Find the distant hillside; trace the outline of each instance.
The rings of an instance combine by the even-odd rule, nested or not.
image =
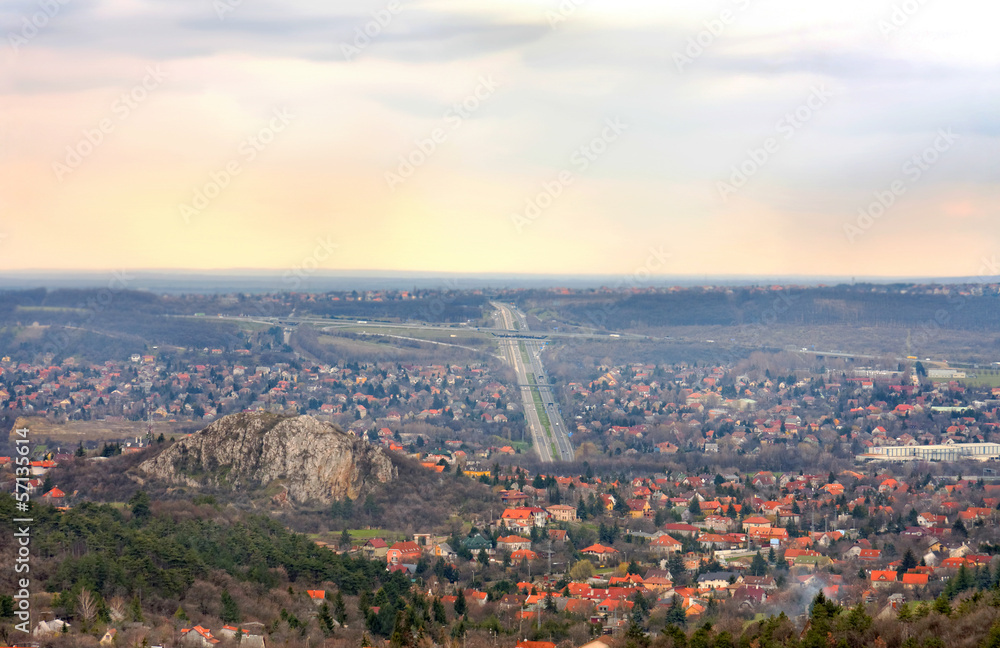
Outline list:
[[[283,417],[265,412],[250,412],[230,415],[216,421],[197,434],[183,439],[138,466],[137,472],[144,478],[194,487],[209,486],[223,490],[260,491],[295,504],[328,504],[345,498],[356,499],[374,485],[388,482],[395,478],[396,470],[384,451],[333,426],[309,416]]]
[[[727,291],[690,289],[674,292],[627,295],[607,293],[580,293],[563,296],[544,291],[528,291],[518,296],[518,303],[525,308],[555,311],[558,318],[584,326],[615,329],[672,326],[735,326],[760,324],[805,325],[890,326],[915,327],[932,325],[938,328],[966,330],[997,330],[1000,322],[1000,298],[994,294],[973,294],[980,286],[949,286],[949,294],[934,294],[929,288],[892,285],[856,285],[812,288],[790,288],[778,291],[758,288],[733,288]]]

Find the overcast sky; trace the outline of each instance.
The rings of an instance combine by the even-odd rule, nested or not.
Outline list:
[[[272,268],[378,269],[470,272],[972,276],[1000,253],[1000,101],[1000,3],[968,0],[711,1],[577,0],[396,0],[391,2],[226,0],[6,0],[0,11],[0,269]]]

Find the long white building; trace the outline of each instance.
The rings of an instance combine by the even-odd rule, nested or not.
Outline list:
[[[953,444],[900,446],[877,446],[872,448],[866,453],[855,457],[860,461],[955,461],[971,459],[982,461],[1000,458],[1000,443],[957,443]]]

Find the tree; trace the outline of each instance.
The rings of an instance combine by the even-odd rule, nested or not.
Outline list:
[[[594,565],[588,560],[580,560],[573,565],[570,570],[570,577],[575,581],[579,581],[589,579],[594,575],[595,571]]]
[[[908,548],[901,560],[900,568],[897,570],[900,575],[915,567],[919,564],[913,550]]]
[[[668,558],[667,567],[675,584],[682,584],[686,577],[686,572],[683,559],[680,554],[675,552]]]
[[[666,616],[666,622],[668,626],[672,625],[679,628],[683,627],[686,621],[686,614],[679,596],[675,594],[672,598],[670,607],[668,609]]]
[[[77,597],[76,610],[79,617],[83,622],[83,626],[85,629],[89,627],[90,623],[95,617],[97,613],[97,603],[89,590],[85,588],[80,591]]]
[[[329,637],[333,635],[334,631],[334,621],[330,613],[329,605],[324,601],[320,607],[318,613],[319,624],[323,632],[324,636]]]
[[[454,607],[456,615],[460,616],[464,616],[467,611],[467,606],[466,601],[463,590],[459,589],[457,595]]]
[[[933,610],[945,616],[950,616],[951,612],[951,607],[948,598],[943,592],[935,601],[933,605]]]
[[[750,568],[751,574],[755,576],[765,576],[768,571],[768,565],[758,550],[753,559]]]
[[[140,600],[136,595],[132,600],[130,607],[130,616],[132,621],[137,622],[144,622],[144,618]]]
[[[334,618],[342,625],[346,622],[347,618],[345,602],[340,591],[338,591],[334,601]]]
[[[223,590],[221,594],[221,599],[222,609],[220,617],[223,622],[228,625],[238,624],[241,620],[241,615],[240,610],[236,602],[227,590]]]
[[[477,558],[478,562],[485,566],[489,566],[489,556],[484,547],[479,552]]]
[[[352,537],[347,528],[342,531],[339,542],[340,549],[347,549],[351,547],[352,543]]]
[[[444,606],[440,598],[435,597],[432,607],[433,607],[433,616],[436,623],[440,625],[445,625],[447,622],[446,614]]]
[[[135,493],[128,503],[134,517],[138,520],[143,521],[149,517],[150,513],[150,496],[144,491],[140,490]]]

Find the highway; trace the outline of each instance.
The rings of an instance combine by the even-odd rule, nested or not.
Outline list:
[[[540,345],[538,340],[509,338],[499,338],[502,355],[514,368],[521,394],[526,420],[536,450],[542,462],[572,461],[575,457],[565,424],[555,404],[556,400],[540,359]],[[528,333],[528,327],[524,316],[512,306],[493,301],[502,330]],[[541,409],[536,401],[536,394],[540,398]],[[546,419],[549,426],[544,425]]]

